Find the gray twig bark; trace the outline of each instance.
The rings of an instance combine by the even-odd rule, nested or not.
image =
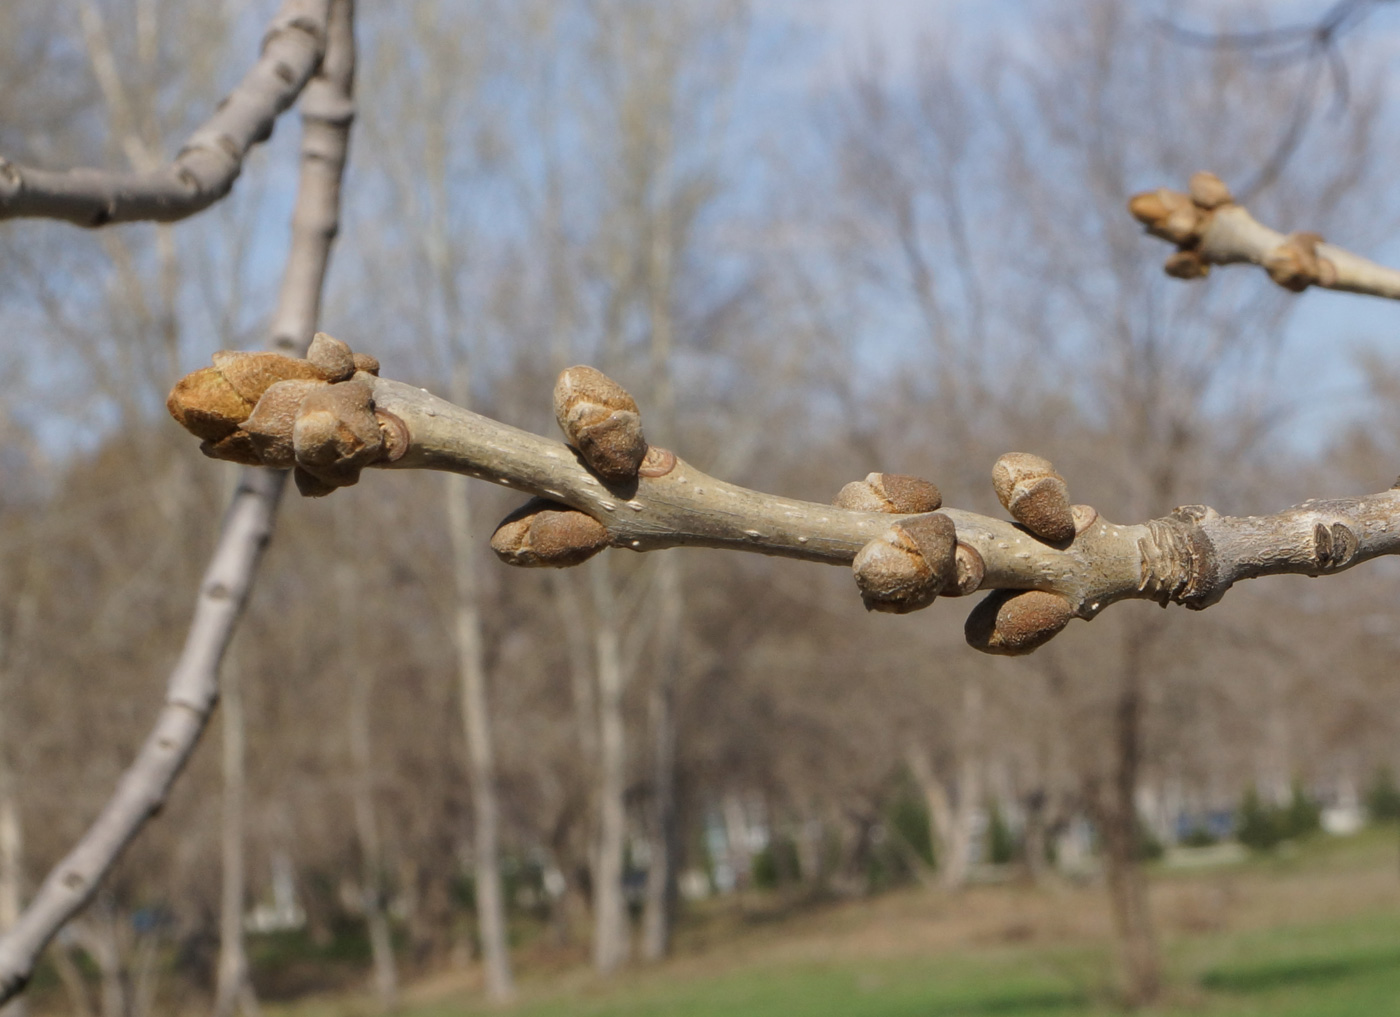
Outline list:
[[[1187,194],[1164,188],[1135,195],[1129,203],[1130,212],[1154,235],[1177,245],[1178,250],[1167,259],[1166,273],[1184,279],[1204,278],[1210,266],[1249,263],[1263,267],[1277,284],[1296,292],[1312,286],[1400,300],[1400,270],[1383,266],[1326,241],[1318,233],[1296,232],[1286,235],[1257,221],[1244,206],[1237,204],[1221,179],[1205,171],[1192,176]]]
[[[218,697],[218,667],[250,594],[253,577],[271,533],[276,506],[285,482],[286,473],[245,470],[225,517],[220,538],[204,576],[186,642],[170,678],[165,701],[153,729],[100,815],[71,851],[50,872],[17,923],[0,938],[0,1002],[12,997],[26,985],[39,955],[58,929],[92,899],[100,882],[147,820],[159,810],[199,739]],[[302,93],[303,132],[300,179],[287,266],[271,331],[272,345],[283,350],[304,349],[314,332],[331,245],[339,227],[340,188],[353,112],[354,41],[352,0],[330,0],[324,58],[311,64],[320,69]],[[25,214],[58,216],[72,206],[46,199]],[[298,23],[326,4],[289,2],[286,8],[298,13]],[[0,167],[0,178],[15,179],[7,169]],[[281,80],[274,63],[266,71]]]
[[[1231,518],[1204,506],[1183,506],[1167,516],[1139,524],[1113,524],[1087,506],[1076,506],[1077,533],[1069,543],[1052,544],[1035,538],[1019,524],[953,508],[938,510],[954,523],[958,542],[977,551],[985,570],[978,589],[1043,590],[1065,597],[1077,618],[1093,619],[1107,606],[1123,599],[1144,599],[1201,609],[1216,603],[1236,581],[1272,574],[1328,575],[1378,556],[1400,553],[1400,488],[1363,496],[1311,501],[1271,515]],[[902,516],[846,509],[763,494],[709,477],[678,458],[663,476],[642,476],[634,484],[608,486],[586,468],[571,447],[465,411],[418,388],[381,378],[363,377],[373,388],[376,405],[403,420],[409,436],[406,452],[398,460],[376,464],[392,469],[439,469],[483,479],[577,508],[602,523],[612,546],[642,551],[681,546],[717,547],[834,564],[850,564],[858,552]]]
[[[229,192],[250,149],[270,136],[277,117],[294,102],[319,68],[327,46],[327,13],[332,0],[286,0],[267,30],[260,58],[206,122],[190,136],[173,162],[163,167],[126,174],[85,168],[55,171],[17,165],[0,157],[0,219],[23,217],[56,218],[87,227],[134,221],[175,221],[204,210]]]

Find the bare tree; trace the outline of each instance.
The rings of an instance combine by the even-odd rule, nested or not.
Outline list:
[[[314,327],[330,246],[338,225],[339,182],[347,148],[354,61],[351,0],[316,2],[289,0],[274,22],[262,58],[176,168],[127,178],[95,171],[52,174],[5,164],[0,215],[48,215],[90,225],[140,218],[174,219],[197,211],[226,190],[250,145],[266,136],[273,119],[304,88],[303,186],[297,209],[286,277],[272,328],[273,347],[303,350]],[[218,665],[240,615],[269,532],[285,474],[250,473],[240,486],[225,522],[223,536],[206,575],[184,654],[172,675],[168,697],[150,737],[101,816],[72,852],[51,872],[17,923],[0,940],[0,997],[10,998],[25,985],[40,951],[67,919],[92,898],[103,876],[143,824],[159,808],[194,747],[217,697]]]
[[[353,505],[356,563],[318,539],[315,519],[293,524],[307,574],[376,577],[365,610],[395,636],[320,634],[296,570],[283,567],[246,670],[296,676],[274,695],[264,682],[227,683],[226,955],[216,1006],[227,1011],[248,970],[239,956],[239,837],[344,879],[355,843],[385,1002],[397,984],[386,906],[391,886],[414,943],[434,937],[419,926],[460,866],[471,866],[489,990],[511,991],[501,858],[548,859],[593,893],[596,964],[612,970],[632,949],[621,867],[639,828],[651,844],[642,953],[667,951],[683,825],[710,807],[723,813],[739,870],[751,865],[750,824],[799,839],[805,879],[831,873],[822,828],[841,830],[843,882],[861,888],[894,771],[905,765],[924,791],[945,882],[967,876],[976,808],[985,797],[1069,801],[1070,770],[1101,831],[1132,1001],[1150,1000],[1161,978],[1137,853],[1140,792],[1256,752],[1273,773],[1330,750],[1295,744],[1296,710],[1277,681],[1272,716],[1243,747],[1192,763],[1158,742],[1212,694],[1189,668],[1238,635],[1241,615],[1214,611],[1191,626],[1118,609],[1090,632],[1077,626],[1013,676],[1040,684],[1026,698],[1056,704],[1031,748],[1003,745],[1032,710],[998,693],[999,671],[956,662],[942,621],[917,634],[852,617],[836,582],[794,562],[851,564],[862,604],[896,614],[981,591],[964,633],[976,649],[1018,657],[1123,599],[1210,608],[1243,577],[1334,573],[1395,550],[1396,492],[1314,502],[1262,517],[1192,507],[1149,519],[1186,495],[1210,496],[1235,513],[1267,502],[1278,488],[1209,467],[1257,447],[1267,416],[1253,403],[1224,423],[1211,398],[1287,311],[1274,294],[1164,291],[1144,270],[1122,202],[1147,174],[1181,175],[1217,151],[1233,171],[1270,127],[1226,108],[1242,86],[1226,55],[1178,81],[1190,101],[1164,112],[1124,84],[1124,55],[1142,42],[1112,4],[1089,3],[1042,35],[1061,67],[1043,80],[1011,60],[1008,91],[960,86],[953,52],[910,93],[858,81],[840,139],[840,216],[812,215],[821,263],[777,303],[752,273],[726,293],[736,249],[704,245],[720,179],[703,139],[719,137],[729,65],[698,73],[687,54],[714,39],[679,18],[624,3],[581,6],[597,36],[560,65],[597,64],[557,89],[590,114],[588,134],[529,135],[515,76],[556,72],[497,64],[543,43],[552,5],[501,5],[490,42],[460,59],[433,3],[386,10],[375,53],[400,89],[377,125],[381,231],[358,239],[365,276],[346,304],[366,311],[353,338],[434,387],[456,373],[450,402],[379,374],[374,359],[324,337],[301,356],[226,354],[177,385],[170,406],[217,457],[293,470],[304,494],[326,495],[371,468],[444,470],[536,496],[498,528],[492,547],[508,565],[576,565],[607,548],[725,547],[795,560],[765,573],[732,556],[607,557],[559,590],[560,617],[540,606],[544,583],[484,571],[470,539],[487,503],[459,476],[443,488],[380,475]],[[315,327],[351,108],[350,4],[289,2],[248,81],[168,167],[146,107],[155,94],[124,79],[121,36],[90,3],[80,24],[97,103],[131,172],[114,177],[0,165],[0,215],[42,214],[84,224],[190,214],[218,200],[279,111],[300,94],[307,121],[294,241],[272,345],[299,353]],[[0,948],[6,994],[17,992],[45,941],[82,905],[184,765],[215,701],[217,672],[283,481],[263,471],[244,480],[159,725],[92,835],[52,875]],[[112,332],[144,342],[90,342],[138,482],[172,505],[205,497],[143,421],[181,356],[182,249],[163,231],[102,240],[116,281]],[[1252,260],[1284,284],[1394,294],[1394,275],[1304,233],[1286,237],[1262,226],[1201,177],[1186,195],[1162,190],[1134,200],[1133,212],[1178,246],[1176,274]],[[107,1009],[137,1010],[152,998],[155,939],[123,941],[119,885],[79,927],[102,968]],[[1318,191],[1307,220],[1338,223],[1370,151],[1358,132],[1345,167],[1281,183],[1272,200]],[[643,398],[589,368],[568,368],[554,394],[565,445],[490,419],[535,422],[550,409],[528,347],[550,350],[556,366],[596,358]],[[32,658],[9,604],[0,619],[0,733],[29,706],[7,692]],[[882,368],[849,358],[861,320],[907,328],[919,352]],[[89,331],[42,272],[44,258],[7,249],[47,315],[78,344]],[[1165,126],[1153,152],[1134,149],[1134,117],[1110,114],[1118,100]],[[747,210],[724,226],[773,251],[772,222]],[[946,508],[932,483],[893,470],[901,462],[970,498],[969,509]],[[345,731],[346,744],[307,744],[308,716]],[[1000,450],[1033,433],[1058,462]],[[462,193],[479,184],[495,204],[487,215],[463,210]],[[740,351],[733,311],[757,292]],[[269,786],[300,767],[316,792]],[[462,117],[448,96],[494,104],[491,112]],[[1143,61],[1177,82],[1163,52],[1146,45]],[[587,188],[571,172],[582,145],[594,166]],[[410,62],[387,41],[412,20]],[[462,773],[431,755],[460,740]],[[330,815],[348,787],[356,829]],[[903,843],[908,871],[928,880],[927,861]],[[723,397],[707,371],[742,376]],[[1211,644],[1181,649],[1185,631],[1210,633]],[[1335,731],[1360,730],[1337,703]],[[354,780],[333,783],[348,748]],[[720,250],[726,272],[694,268]],[[8,852],[0,778],[0,863]],[[77,478],[55,498],[83,500]],[[501,74],[476,91],[464,77]],[[410,82],[405,65],[437,68]]]

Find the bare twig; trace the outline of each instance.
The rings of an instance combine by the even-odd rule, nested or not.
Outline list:
[[[1164,20],[1160,24],[1180,43],[1217,49],[1230,49],[1252,54],[1258,63],[1272,67],[1304,64],[1307,73],[1299,87],[1293,110],[1277,143],[1241,191],[1241,201],[1250,202],[1275,182],[1297,150],[1313,118],[1325,74],[1331,78],[1334,112],[1343,110],[1350,98],[1350,78],[1339,42],[1343,36],[1360,25],[1383,0],[1337,0],[1316,21],[1271,29],[1236,32],[1202,32],[1181,27]]]
[[[171,675],[164,704],[149,736],[96,821],[46,878],[18,922],[0,939],[0,1003],[16,995],[28,981],[40,953],[59,928],[90,900],[100,882],[145,822],[162,807],[173,783],[193,751],[216,702],[220,661],[246,604],[256,569],[270,534],[286,474],[262,470],[246,470],[225,517],[220,538],[202,583],[183,651]],[[353,0],[329,0],[325,59],[302,97],[303,131],[300,180],[288,263],[270,338],[276,348],[303,348],[314,329],[331,243],[338,229],[340,184],[353,114]],[[288,3],[283,10],[305,8],[306,4]]]
[[[223,422],[238,429],[216,440],[206,436],[206,451],[218,457],[248,455],[241,434],[274,465],[294,463],[311,474],[302,491],[319,495],[357,480],[362,466],[450,471],[520,490],[537,498],[505,520],[491,543],[508,564],[568,566],[611,546],[641,551],[683,546],[725,548],[833,564],[852,564],[867,606],[903,613],[944,597],[996,591],[973,611],[966,630],[970,644],[991,653],[1029,653],[1075,618],[1092,619],[1113,602],[1134,598],[1208,608],[1240,579],[1282,574],[1328,575],[1380,555],[1400,553],[1400,489],[1363,497],[1315,501],[1268,516],[1226,517],[1204,506],[1189,506],[1143,524],[1115,525],[1086,505],[1069,506],[1064,480],[1042,459],[1017,452],[1001,457],[992,473],[997,494],[1017,523],[941,506],[939,492],[924,481],[876,474],[844,490],[832,506],[762,494],[709,477],[662,448],[648,447],[639,467],[627,479],[604,479],[578,432],[592,429],[624,431],[641,441],[640,418],[625,392],[602,405],[580,429],[578,413],[560,413],[573,447],[477,415],[417,388],[360,371],[341,380],[267,382],[251,413],[246,405]],[[171,395],[172,412],[185,424],[205,429],[229,391],[218,372],[228,370],[231,385],[304,367],[224,360],[224,366],[192,374]],[[575,392],[580,369],[571,367],[556,394]],[[311,359],[318,358],[334,340],[318,337]]]
[[[1201,172],[1192,176],[1188,195],[1165,188],[1136,195],[1129,201],[1129,211],[1154,235],[1175,244],[1178,250],[1165,261],[1166,273],[1184,279],[1204,277],[1212,265],[1251,263],[1265,268],[1274,282],[1297,293],[1309,285],[1400,300],[1400,270],[1385,267],[1323,240],[1318,233],[1303,232],[1286,235],[1257,222],[1243,206],[1235,203],[1227,187],[1213,174]]]
[[[320,64],[326,47],[327,13],[331,0],[286,0],[269,26],[260,58],[207,121],[194,132],[171,164],[144,172],[122,173],[85,168],[55,171],[17,165],[0,157],[0,219],[27,217],[59,219],[88,227],[139,220],[175,221],[201,211],[229,193],[250,148],[270,137],[276,118],[296,100]]]

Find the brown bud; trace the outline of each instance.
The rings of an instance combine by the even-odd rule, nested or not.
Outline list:
[[[1202,209],[1211,210],[1233,203],[1233,198],[1229,189],[1216,174],[1206,171],[1200,171],[1191,176],[1188,187],[1189,194],[1193,202]]]
[[[1070,508],[1067,485],[1048,460],[1028,453],[1008,453],[999,458],[993,468],[993,484],[999,500],[1014,518],[1039,538],[1054,543],[1071,540],[1075,533],[1073,516]]]
[[[312,392],[326,387],[327,383],[319,381],[295,380],[276,383],[266,391],[243,426],[257,452],[261,465],[286,470],[296,465],[295,449],[293,437],[296,419],[303,400]]]
[[[669,450],[656,446],[649,446],[638,472],[639,476],[651,478],[658,478],[668,474],[676,467],[677,459],[674,453]]]
[[[1174,243],[1184,245],[1192,243],[1198,239],[1205,221],[1200,210],[1192,204],[1185,204],[1171,211],[1164,219],[1159,221],[1153,232]]]
[[[1085,532],[1098,518],[1097,510],[1090,505],[1072,505],[1071,512],[1076,536]]]
[[[294,481],[299,493],[305,497],[323,497],[332,493],[342,485],[330,483],[318,477],[297,465],[293,472]]]
[[[1170,276],[1185,280],[1192,280],[1205,277],[1209,274],[1210,266],[1196,250],[1179,250],[1168,256],[1164,265],[1165,273]]]
[[[244,429],[238,429],[216,442],[206,441],[201,442],[200,451],[210,458],[242,465],[259,466],[264,464],[249,434]]]
[[[214,364],[185,376],[173,388],[167,400],[167,407],[173,418],[188,430],[214,447],[240,427],[268,387],[280,381],[291,379],[323,379],[323,373],[308,362],[270,353],[234,353],[222,351],[213,356]]]
[[[558,422],[569,443],[577,448],[588,465],[606,481],[619,484],[635,480],[647,450],[636,402],[620,385],[592,367],[576,366],[567,369],[560,374],[554,390],[554,408]]]
[[[306,359],[324,372],[329,381],[336,382],[347,380],[355,373],[354,355],[347,344],[323,332],[317,332],[308,349]]]
[[[298,465],[308,473],[333,486],[349,486],[357,482],[361,468],[383,458],[384,441],[378,421],[375,417],[371,390],[366,384],[350,381],[326,386],[310,393],[302,400],[293,428],[295,455]]]
[[[398,462],[409,450],[412,437],[406,422],[396,414],[382,409],[375,409],[374,414],[380,429],[383,442],[383,457],[386,462]]]
[[[378,359],[368,354],[357,352],[353,354],[353,360],[354,366],[357,371],[363,371],[372,375],[378,376],[380,369],[380,363]]]
[[[285,356],[277,353],[220,351],[213,355],[213,364],[238,394],[248,402],[250,410],[270,386],[280,381],[300,379],[311,380],[327,380],[325,373],[318,367],[305,360]]]
[[[956,582],[957,566],[955,557],[956,539],[954,523],[945,515],[934,513],[901,520],[893,524],[880,536],[867,543],[857,554],[853,562],[855,577],[867,610],[904,614],[927,606],[947,587]]]
[[[491,548],[505,564],[521,567],[567,567],[580,564],[608,546],[610,539],[606,527],[588,514],[558,503],[536,498],[509,515],[497,528],[491,539]]]
[[[842,488],[833,503],[837,507],[854,510],[899,514],[914,514],[932,512],[942,505],[941,494],[936,486],[929,482],[916,477],[898,474],[871,473],[862,481],[849,483]]]
[[[979,589],[985,576],[985,566],[982,556],[975,548],[963,543],[957,543],[955,553],[956,576],[954,588],[942,591],[945,596],[965,596],[975,592]]]
[[[1059,594],[1036,590],[1000,590],[986,597],[970,614],[965,625],[965,636],[970,646],[987,653],[1002,655],[1020,655],[1032,652],[1062,630],[1073,616],[1069,601]]]
[[[1157,191],[1149,191],[1134,195],[1128,202],[1129,211],[1138,221],[1149,227],[1166,218],[1168,209]]]
[[[1204,221],[1200,211],[1187,195],[1165,188],[1160,188],[1155,191],[1141,193],[1132,197],[1128,204],[1130,213],[1147,227],[1149,232],[1178,244],[1188,244],[1195,240]]]
[[[167,409],[179,424],[196,436],[210,443],[216,443],[234,432],[251,411],[254,405],[239,395],[216,368],[206,367],[187,375],[179,380],[172,390],[167,400]]]

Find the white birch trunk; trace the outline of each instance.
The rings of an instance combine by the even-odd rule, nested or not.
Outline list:
[[[353,769],[352,784],[352,809],[361,855],[361,897],[371,949],[374,987],[381,1010],[386,1013],[395,1010],[398,1004],[398,974],[385,907],[383,879],[383,859],[373,800],[374,785],[370,733],[370,704],[374,675],[372,667],[365,662],[362,653],[350,666],[351,682],[348,717],[348,730]]]
[[[672,554],[659,562],[656,580],[658,652],[656,670],[650,691],[653,749],[651,846],[642,934],[642,955],[648,961],[660,960],[669,954],[677,904],[678,822],[676,799],[677,722],[675,700],[681,662],[680,643],[684,606],[680,563]]]
[[[474,808],[474,857],[477,913],[487,991],[492,1000],[503,1001],[513,996],[514,988],[509,954],[507,921],[499,861],[499,810],[486,683],[486,674],[474,545],[472,541],[469,495],[466,478],[447,476],[445,488],[457,600],[453,631],[457,651],[462,714]]]
[[[10,929],[20,917],[23,900],[23,850],[22,827],[13,771],[10,764],[9,741],[11,726],[9,722],[9,681],[11,652],[4,631],[0,628],[0,932]],[[0,1008],[0,1017],[24,1017],[29,1010],[24,998],[17,998]]]
[[[626,748],[623,709],[624,676],[614,592],[605,559],[601,559],[590,568],[595,606],[595,650],[599,697],[599,826],[598,845],[594,865],[594,964],[599,973],[611,973],[627,962],[630,952],[630,930],[622,886],[626,830]]]
[[[237,1009],[247,1017],[258,1017],[259,1009],[251,982],[244,942],[243,917],[246,893],[246,867],[244,825],[244,802],[246,782],[245,719],[242,694],[242,669],[235,655],[227,655],[222,674],[222,765],[223,787],[221,847],[222,877],[220,925],[220,950],[218,962],[214,1017],[228,1017]]]

